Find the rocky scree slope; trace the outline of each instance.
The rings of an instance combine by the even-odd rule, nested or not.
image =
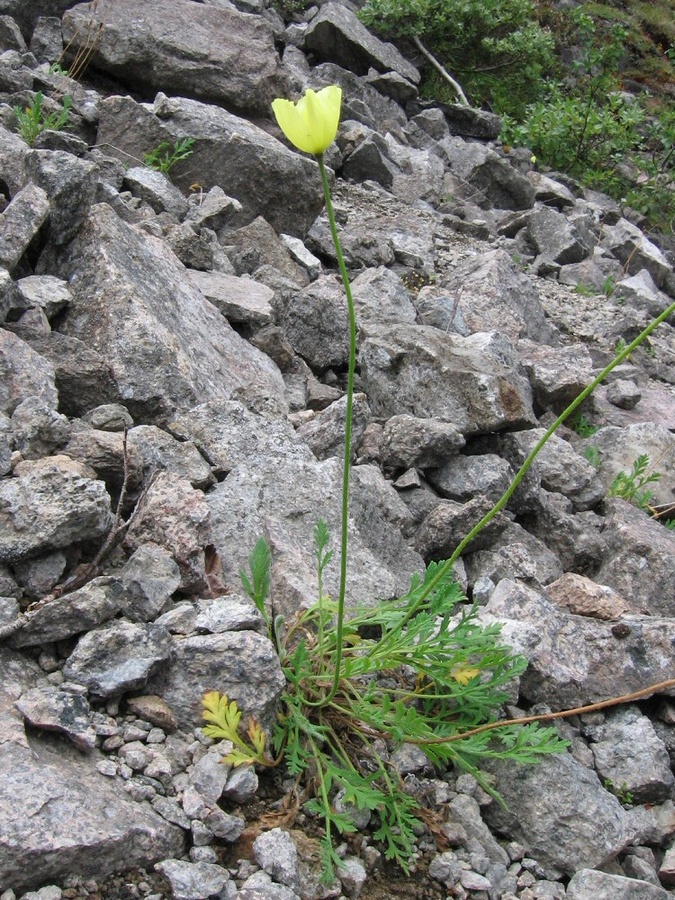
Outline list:
[[[239,587],[238,572],[261,533],[272,546],[275,607],[288,615],[314,597],[312,534],[319,516],[337,533],[348,321],[314,162],[287,148],[270,117],[270,99],[337,82],[344,91],[343,124],[326,160],[335,173],[335,203],[357,307],[359,347],[351,521],[350,602],[393,598],[428,561],[445,557],[506,486],[540,433],[606,362],[675,296],[674,256],[608,199],[534,167],[527,154],[501,152],[498,121],[486,112],[421,103],[415,66],[364,30],[348,5],[331,2],[288,26],[262,1],[120,0],[85,3],[0,0],[0,557],[0,897],[105,895],[106,876],[142,867],[146,877],[118,896],[257,898],[375,897],[386,875],[367,830],[346,852],[340,883],[326,889],[317,880],[311,841],[301,830],[262,832],[247,854],[240,839],[259,784],[255,773],[219,765],[220,749],[200,734],[200,701],[205,689],[219,689],[270,726],[284,679],[260,617]],[[506,641],[530,660],[510,712],[587,704],[675,677],[675,535],[626,500],[606,497],[615,476],[644,454],[662,478],[651,485],[653,506],[664,511],[675,503],[675,331],[664,325],[595,394],[576,430],[561,429],[542,453],[504,512],[467,551],[456,572],[486,622],[501,621]],[[434,772],[420,754],[402,747],[392,759],[409,787],[438,817],[441,841],[420,827],[420,867],[407,895],[485,898],[666,898],[675,883],[673,771],[675,709],[668,694],[560,723],[571,750],[536,767],[492,772],[509,810],[499,809],[468,776]],[[17,134],[14,107],[27,107],[40,90],[49,109],[73,99],[68,129],[41,132],[31,147]],[[145,152],[192,137],[193,154],[165,175],[141,165]],[[77,81],[52,67],[56,63],[86,71]]]

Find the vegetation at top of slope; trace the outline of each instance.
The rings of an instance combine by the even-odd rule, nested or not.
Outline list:
[[[360,18],[381,36],[405,42],[423,53],[423,95],[442,102],[457,102],[465,90],[471,105],[487,107],[504,116],[503,143],[530,147],[542,165],[570,174],[587,186],[601,190],[644,216],[653,230],[673,234],[675,224],[675,0],[581,2],[570,8],[545,0],[385,0],[366,0]]]
[[[536,15],[536,7],[532,0],[367,0],[360,13],[361,20],[382,37],[412,42],[419,51],[421,43],[461,84],[473,105],[506,106],[513,111],[538,98],[540,78],[554,66],[554,41],[551,32],[539,24]],[[434,98],[454,102],[456,93],[434,65],[424,71],[423,94]],[[509,98],[516,101],[512,108]]]

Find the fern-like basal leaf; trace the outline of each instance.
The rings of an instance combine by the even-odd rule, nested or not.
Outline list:
[[[224,756],[221,761],[234,767],[242,765],[252,765],[260,761],[256,753],[246,749],[242,746],[237,746]]]
[[[258,610],[264,618],[269,630],[270,626],[270,621],[266,610],[265,603],[269,591],[270,583],[271,553],[269,545],[262,536],[257,541],[253,550],[249,556],[248,561],[251,574],[250,578],[244,570],[240,570],[240,578],[245,591],[250,596]]]
[[[235,701],[229,701],[227,696],[216,691],[206,692],[203,701],[203,710],[202,717],[208,724],[202,728],[205,735],[217,739],[225,739],[237,743],[241,740],[238,735],[238,729],[242,715]]]
[[[257,759],[264,757],[266,745],[266,734],[258,722],[253,718],[248,720],[247,734],[252,745],[256,752]]]

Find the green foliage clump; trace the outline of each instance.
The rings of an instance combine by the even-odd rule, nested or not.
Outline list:
[[[153,170],[168,175],[171,168],[179,162],[188,158],[194,152],[192,148],[195,142],[194,138],[186,138],[181,140],[177,140],[172,146],[169,141],[163,141],[156,147],[144,155],[143,160],[144,164]]]
[[[648,454],[642,454],[634,460],[632,468],[629,473],[621,471],[617,474],[609,489],[608,496],[624,499],[643,510],[649,512],[654,493],[645,486],[660,480],[661,474],[657,472],[649,472],[650,460]]]
[[[588,14],[576,12],[573,17],[580,54],[572,65],[571,78],[562,81],[550,79],[545,82],[544,96],[528,107],[523,117],[504,116],[502,138],[506,144],[529,147],[545,165],[577,177],[586,185],[605,192],[642,213],[660,230],[672,232],[675,222],[675,112],[668,107],[652,110],[646,97],[627,94],[621,90],[621,69],[625,62],[626,28],[616,23],[604,31]]]
[[[420,813],[416,800],[405,791],[399,774],[389,762],[389,753],[403,743],[418,745],[439,768],[454,765],[472,774],[487,791],[497,797],[488,777],[480,771],[481,759],[496,758],[531,764],[543,755],[561,751],[566,746],[552,727],[506,725],[483,729],[486,724],[498,725],[497,712],[508,697],[508,688],[526,667],[526,661],[499,642],[500,625],[481,626],[451,575],[438,578],[443,564],[430,564],[423,579],[416,578],[406,596],[359,612],[344,622],[341,639],[343,648],[337,692],[332,693],[332,666],[339,635],[335,622],[336,604],[323,595],[323,573],[332,556],[327,527],[321,521],[315,530],[319,601],[287,623],[279,617],[272,623],[264,602],[269,583],[270,552],[262,538],[249,558],[250,575],[243,573],[242,583],[268,624],[270,638],[275,642],[287,684],[272,737],[273,760],[254,721],[248,722],[248,741],[237,732],[241,715],[228,699],[211,692],[204,700],[209,736],[231,739],[235,747],[225,762],[273,765],[283,757],[290,774],[296,776],[303,808],[321,817],[325,828],[322,844],[324,868],[328,881],[339,862],[332,837],[356,831],[350,814],[335,809],[334,796],[340,791],[345,805],[372,812],[377,818],[375,839],[383,843],[386,858],[396,861],[407,873],[415,848],[415,830]]]
[[[17,106],[13,108],[17,122],[17,131],[30,147],[34,146],[39,135],[46,130],[59,131],[66,127],[69,120],[72,101],[70,97],[64,96],[62,100],[62,105],[60,109],[56,109],[48,112],[44,106],[44,94],[39,90],[34,96],[32,101],[24,108]]]
[[[452,75],[461,82],[473,105],[490,104],[495,110],[516,112],[538,95],[541,76],[553,63],[553,37],[537,22],[535,4],[528,0],[367,0],[359,15],[363,22],[383,37],[422,42]],[[424,73],[423,94],[439,99],[454,100],[453,93],[435,69],[430,68]]]

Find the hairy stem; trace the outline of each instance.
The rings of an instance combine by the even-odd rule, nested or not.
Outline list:
[[[345,437],[342,490],[340,579],[338,596],[333,681],[331,688],[324,702],[329,702],[335,695],[339,689],[343,643],[343,628],[347,573],[349,488],[351,461],[351,441],[353,410],[354,378],[356,359],[356,317],[349,279],[338,235],[328,178],[322,154],[317,155],[324,191],[326,208],[340,272],[347,300],[349,317],[349,357],[346,404]]]

